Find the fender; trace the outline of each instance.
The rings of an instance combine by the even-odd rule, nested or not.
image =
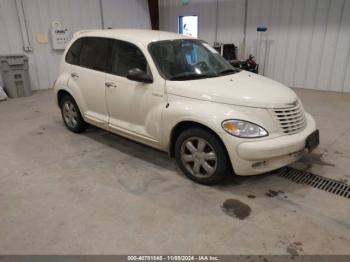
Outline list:
[[[82,113],[83,119],[84,117],[83,111],[82,109],[84,108],[82,104],[82,99],[79,98],[78,92],[71,88],[69,86],[70,75],[66,73],[62,73],[64,74],[60,74],[56,81],[54,85],[54,90],[56,98],[57,100],[59,91],[63,90],[70,94],[73,97],[77,104],[79,108]]]
[[[221,125],[224,120],[231,119],[240,119],[252,122],[262,126],[270,131],[275,131],[276,128],[272,117],[266,109],[262,109],[230,105],[201,100],[168,94],[168,101],[169,105],[163,112],[163,131],[162,144],[165,150],[169,150],[170,141],[172,132],[176,125],[182,122],[189,121],[203,125],[209,128],[219,136],[226,134]],[[232,136],[239,144],[243,139]]]

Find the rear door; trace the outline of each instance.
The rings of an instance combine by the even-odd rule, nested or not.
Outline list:
[[[161,115],[162,111],[165,107],[166,102],[166,98],[164,94],[164,82],[156,81],[153,83],[142,83],[127,79],[127,72],[131,69],[138,68],[150,75],[152,75],[147,59],[141,49],[132,43],[116,40],[114,42],[114,49],[111,61],[111,71],[106,78],[106,98],[110,116],[109,121],[109,125],[111,129],[124,134],[124,135],[157,147],[160,141]]]
[[[107,125],[108,121],[108,114],[105,96],[105,90],[106,72],[108,67],[108,63],[110,55],[112,41],[111,39],[96,37],[85,37],[76,41],[68,52],[65,60],[69,63],[71,57],[69,87],[74,90],[75,95],[77,95],[79,100],[82,113],[86,119],[97,125]],[[77,53],[74,57],[73,51]]]

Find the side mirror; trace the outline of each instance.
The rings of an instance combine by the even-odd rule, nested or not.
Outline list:
[[[127,74],[127,78],[134,81],[145,83],[153,83],[153,79],[152,76],[150,76],[143,71],[138,68],[132,68],[134,69],[130,69]]]

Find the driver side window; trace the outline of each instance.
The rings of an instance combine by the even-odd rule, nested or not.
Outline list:
[[[142,52],[138,47],[130,43],[122,41],[115,41],[114,53],[111,64],[111,73],[119,76],[126,77],[129,70],[131,69],[138,68],[149,75],[150,75],[150,71],[148,66],[147,61]]]

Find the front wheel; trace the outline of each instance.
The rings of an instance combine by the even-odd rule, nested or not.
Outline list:
[[[213,134],[205,129],[197,128],[191,128],[181,133],[177,139],[175,146],[175,154],[177,163],[186,176],[198,183],[203,184],[210,185],[219,183],[224,177],[225,173],[229,172],[230,167],[226,151],[221,141]]]

